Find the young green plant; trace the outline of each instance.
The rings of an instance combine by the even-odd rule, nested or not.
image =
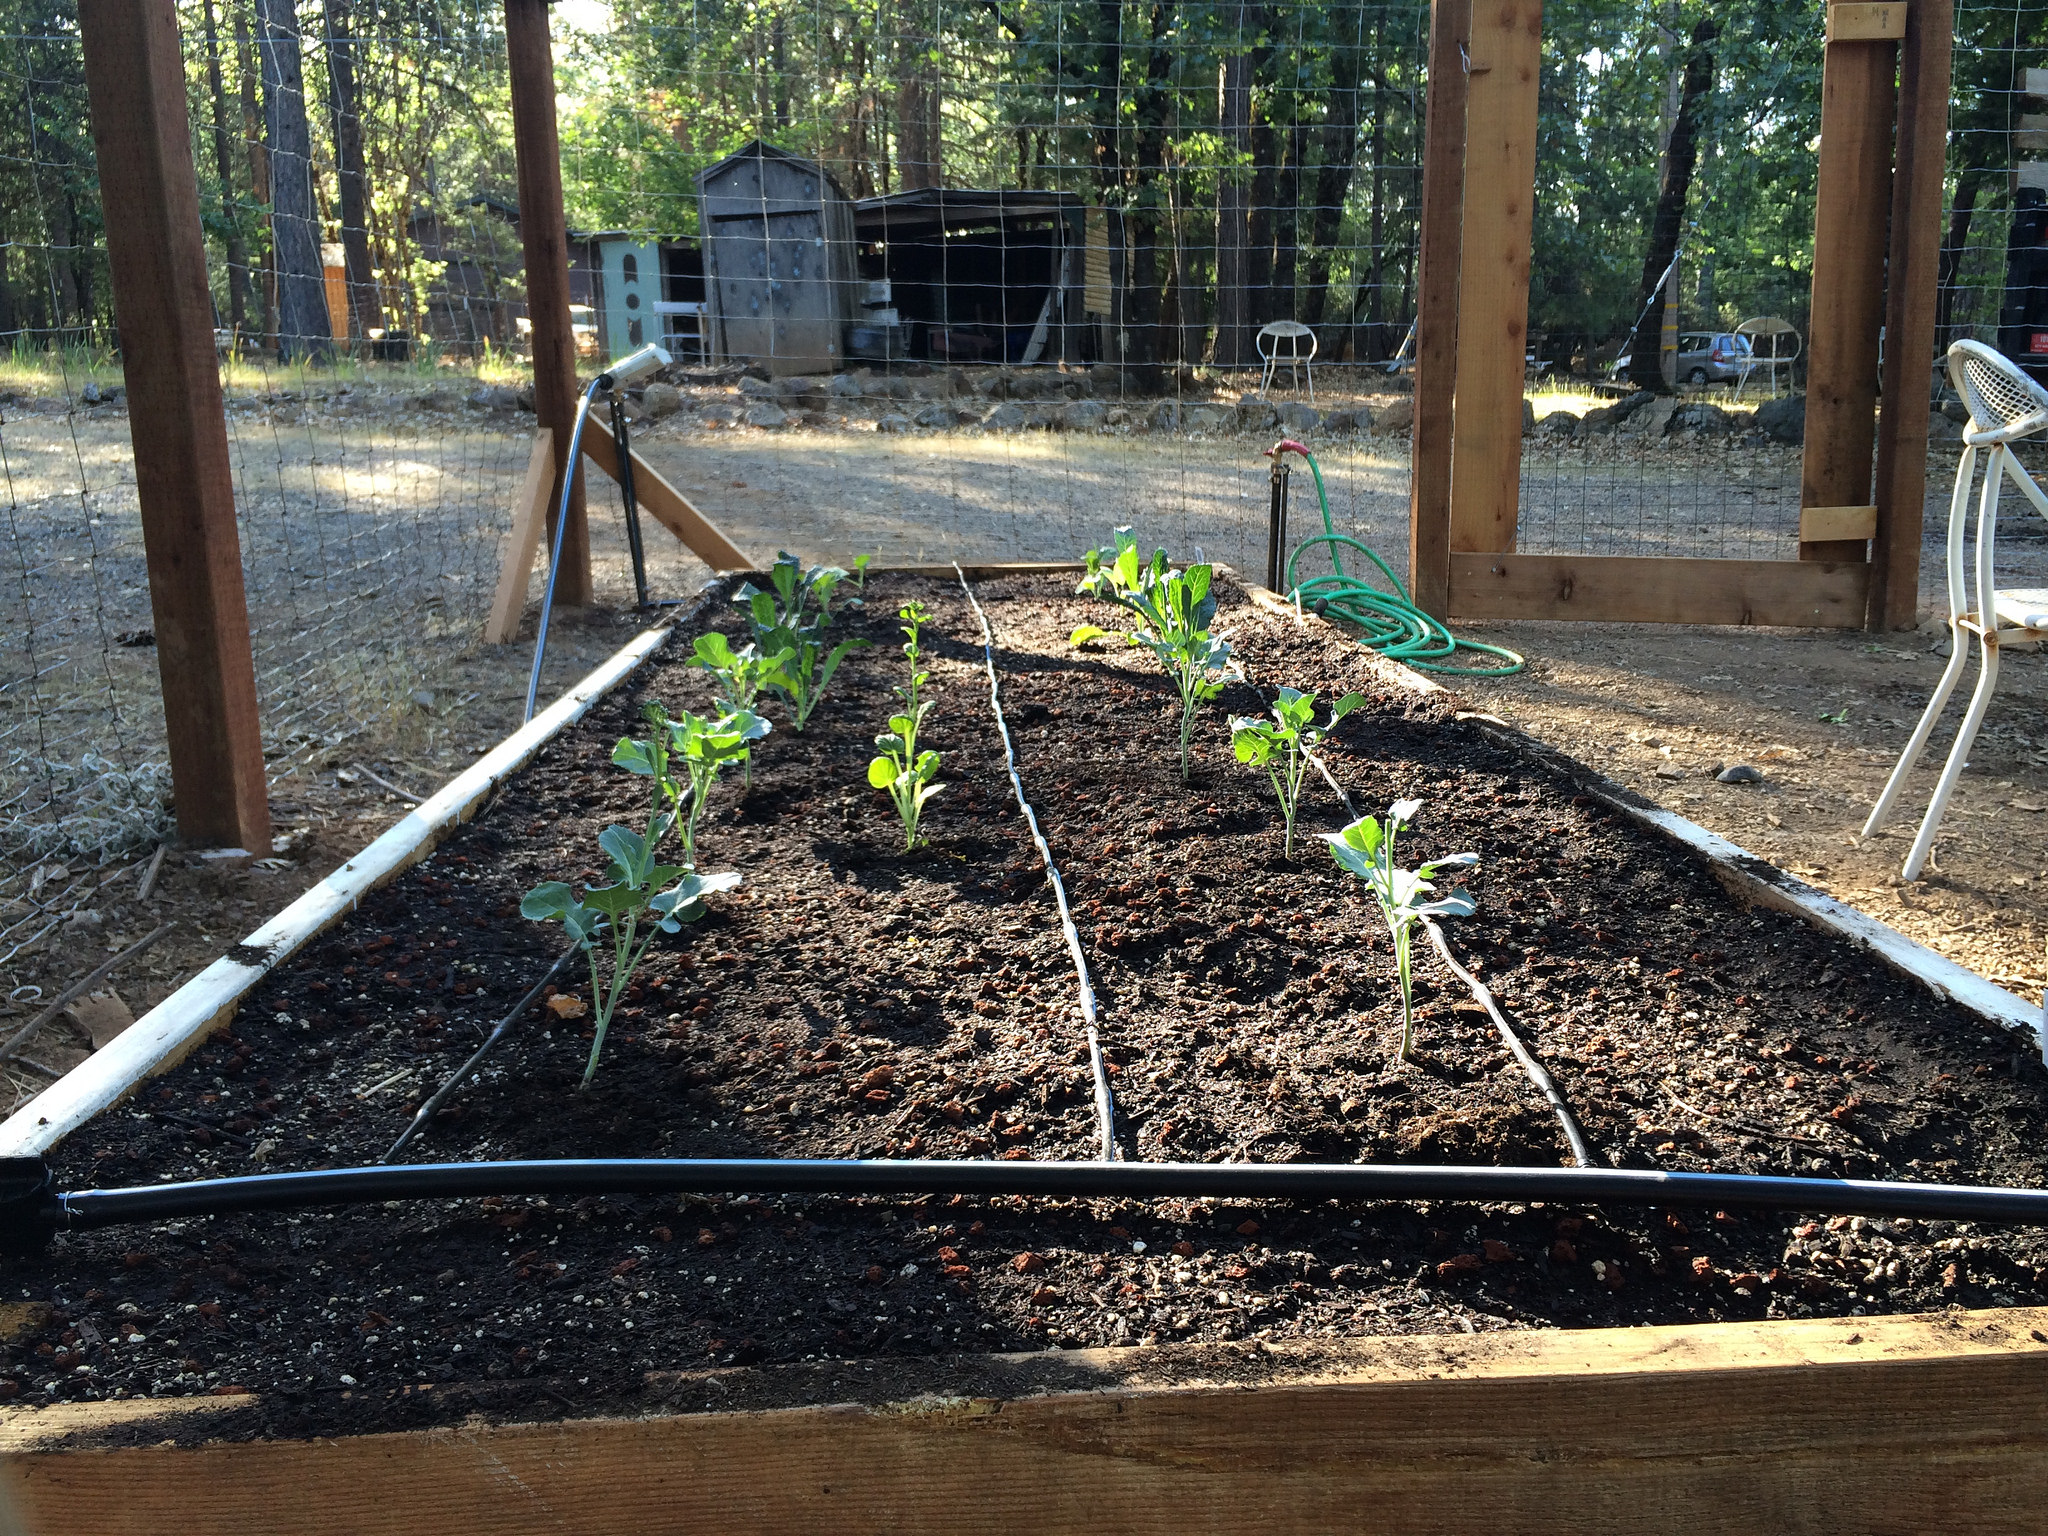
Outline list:
[[[593,1079],[610,1024],[644,955],[658,934],[679,932],[681,925],[704,916],[704,898],[739,886],[741,877],[735,872],[701,875],[682,867],[659,864],[657,849],[672,823],[667,811],[653,815],[645,835],[616,824],[605,829],[598,842],[610,860],[606,885],[586,885],[580,900],[568,881],[547,881],[531,889],[521,901],[521,915],[536,921],[561,921],[570,939],[588,956],[595,1013],[593,1044],[580,1087],[587,1088]],[[600,948],[610,965],[601,968]]]
[[[1314,723],[1316,695],[1282,686],[1270,710],[1270,717],[1233,717],[1231,722],[1234,753],[1240,762],[1266,769],[1279,801],[1285,826],[1283,854],[1291,860],[1293,835],[1302,787],[1315,751],[1341,719],[1365,703],[1364,695],[1352,691],[1333,705],[1329,720],[1320,727]]]
[[[789,652],[779,669],[780,679],[764,679],[764,684],[783,694],[790,701],[793,728],[801,732],[847,654],[870,643],[861,639],[844,640],[828,647],[824,636],[839,609],[861,605],[867,557],[857,560],[855,574],[838,567],[815,565],[805,568],[794,556],[782,551],[770,570],[767,590],[744,583],[733,599],[746,615],[754,645],[764,657]],[[854,596],[838,596],[841,584],[852,582]]]
[[[729,712],[753,712],[763,689],[788,690],[794,685],[784,669],[795,653],[788,648],[766,655],[752,641],[735,650],[723,633],[713,631],[695,638],[690,666],[707,669],[719,685],[719,698]],[[742,760],[744,785],[751,786],[751,751]]]
[[[1476,868],[1479,855],[1468,852],[1425,863],[1410,871],[1394,864],[1397,835],[1412,820],[1423,802],[1407,798],[1390,806],[1385,826],[1369,814],[1351,823],[1337,834],[1323,834],[1338,865],[1363,880],[1377,903],[1394,944],[1403,1015],[1403,1032],[1397,1060],[1404,1063],[1412,1060],[1413,1030],[1411,943],[1415,927],[1426,917],[1466,917],[1476,911],[1476,901],[1461,886],[1442,898],[1427,899],[1434,889],[1432,880],[1439,870]]]
[[[907,852],[917,846],[924,805],[946,787],[936,780],[941,755],[934,750],[919,750],[918,735],[932,702],[921,695],[931,675],[921,665],[921,629],[931,615],[915,600],[898,611],[907,640],[903,648],[910,665],[908,685],[894,689],[905,708],[889,720],[889,731],[874,738],[883,754],[872,759],[867,774],[872,787],[889,792],[905,831]]]
[[[749,710],[731,709],[716,716],[702,716],[686,711],[672,718],[658,702],[649,702],[642,715],[655,728],[648,739],[622,738],[614,748],[612,763],[653,781],[657,810],[663,809],[677,829],[686,868],[696,868],[696,837],[699,821],[717,777],[725,768],[748,759],[753,745],[771,732],[771,722]]]
[[[1087,552],[1087,571],[1077,591],[1108,599],[1128,611],[1136,621],[1131,630],[1115,631],[1091,624],[1074,629],[1069,642],[1075,646],[1120,633],[1127,643],[1148,648],[1175,686],[1181,705],[1179,740],[1182,780],[1186,784],[1191,774],[1190,747],[1198,706],[1220,694],[1226,681],[1235,676],[1229,643],[1208,630],[1217,608],[1211,563],[1196,563],[1184,571],[1171,570],[1164,549],[1156,550],[1149,561],[1141,560],[1129,528],[1117,528],[1113,546]]]

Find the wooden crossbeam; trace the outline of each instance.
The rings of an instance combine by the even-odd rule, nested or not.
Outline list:
[[[1905,38],[1908,8],[1904,0],[1838,0],[1827,7],[1826,41],[1830,43],[1853,41],[1895,41]]]
[[[535,435],[529,462],[503,549],[500,573],[484,635],[486,644],[509,644],[518,629],[555,482],[555,460],[552,428],[540,427]]]
[[[715,572],[751,570],[755,563],[713,521],[664,478],[636,450],[631,453],[637,502]],[[585,423],[581,452],[616,482],[620,471],[617,448],[607,426],[593,417]]]
[[[1452,616],[1469,620],[1550,619],[1625,622],[1854,628],[1863,625],[1870,567],[1857,561],[1828,565],[1815,562],[1654,557],[1618,557],[1454,552],[1450,559],[1450,608]]]

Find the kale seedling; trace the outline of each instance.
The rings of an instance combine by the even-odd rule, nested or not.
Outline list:
[[[658,863],[656,849],[672,823],[667,812],[654,814],[644,837],[616,824],[601,833],[598,843],[611,859],[606,886],[586,886],[580,901],[567,881],[547,881],[529,891],[521,901],[521,914],[535,921],[561,920],[570,938],[588,957],[596,1013],[592,1048],[581,1086],[587,1089],[594,1075],[608,1028],[638,966],[657,934],[673,932],[704,915],[704,897],[736,888],[742,879],[736,871],[705,875]],[[610,985],[607,989],[599,961],[600,939],[609,956]]]
[[[1462,886],[1439,900],[1424,899],[1434,888],[1430,881],[1438,870],[1476,868],[1480,857],[1470,851],[1427,863],[1411,871],[1394,865],[1395,842],[1400,830],[1413,818],[1423,802],[1407,798],[1391,805],[1385,827],[1373,816],[1361,817],[1336,834],[1323,834],[1338,865],[1365,881],[1377,902],[1394,943],[1403,1012],[1403,1033],[1398,1058],[1402,1063],[1412,1059],[1413,1027],[1411,960],[1411,941],[1414,927],[1425,917],[1466,917],[1476,911],[1476,902]]]
[[[687,869],[696,869],[695,839],[698,822],[719,773],[728,765],[748,759],[753,744],[768,735],[772,727],[765,718],[748,710],[731,710],[716,716],[701,716],[686,711],[672,718],[658,702],[650,702],[642,712],[655,731],[646,739],[621,738],[611,757],[616,765],[653,780],[658,811],[665,801],[666,814],[677,827]]]
[[[790,690],[794,685],[784,669],[795,653],[787,648],[767,655],[751,642],[734,651],[724,633],[713,631],[695,638],[690,666],[707,669],[718,682],[720,700],[730,712],[753,712],[763,689]],[[751,786],[751,752],[743,760],[743,784]]]
[[[1315,751],[1340,720],[1366,702],[1362,693],[1348,693],[1333,706],[1329,722],[1319,727],[1314,724],[1316,696],[1282,686],[1270,711],[1271,718],[1234,717],[1231,721],[1235,754],[1240,762],[1265,768],[1279,800],[1285,825],[1284,856],[1291,860],[1293,834],[1302,786]]]
[[[1069,638],[1073,646],[1120,632],[1128,643],[1150,649],[1178,691],[1181,701],[1180,752],[1183,783],[1190,778],[1190,746],[1197,707],[1221,693],[1224,682],[1234,675],[1230,643],[1208,632],[1218,604],[1213,594],[1213,565],[1196,563],[1183,572],[1170,569],[1164,549],[1156,550],[1150,562],[1141,561],[1129,528],[1114,531],[1115,545],[1087,553],[1087,573],[1077,589],[1082,594],[1105,597],[1132,613],[1137,625],[1129,631],[1113,631],[1094,625],[1079,626]]]
[[[916,847],[924,804],[946,786],[935,781],[941,757],[935,750],[919,750],[916,739],[932,703],[921,695],[931,675],[921,669],[920,630],[931,615],[914,601],[899,610],[907,640],[903,650],[910,663],[909,686],[895,688],[905,710],[889,719],[890,730],[874,739],[883,752],[869,764],[868,777],[871,786],[889,792],[906,833],[906,852]]]
[[[765,684],[784,694],[791,703],[793,727],[801,732],[847,653],[870,643],[860,639],[843,640],[827,648],[824,635],[838,609],[862,604],[866,558],[856,561],[857,578],[843,568],[816,565],[806,568],[793,556],[782,551],[769,573],[770,587],[764,590],[747,582],[733,598],[746,614],[754,645],[764,657],[789,651],[780,669],[782,680],[764,679]],[[834,601],[840,585],[853,580],[855,595]]]

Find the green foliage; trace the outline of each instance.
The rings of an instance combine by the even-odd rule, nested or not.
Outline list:
[[[1181,572],[1170,568],[1164,549],[1157,549],[1149,561],[1141,560],[1129,528],[1117,528],[1114,545],[1089,551],[1079,593],[1106,598],[1131,613],[1135,624],[1127,631],[1113,631],[1090,624],[1074,629],[1069,642],[1076,646],[1120,633],[1127,642],[1150,650],[1177,690],[1181,704],[1179,740],[1182,782],[1191,776],[1190,749],[1195,717],[1200,704],[1220,695],[1225,682],[1235,675],[1229,643],[1208,631],[1218,605],[1212,591],[1213,565],[1198,563]]]
[[[735,650],[725,635],[715,631],[696,637],[690,666],[707,669],[717,682],[719,698],[729,711],[753,711],[763,689],[787,692],[795,685],[784,668],[795,656],[788,648],[766,655],[752,641]],[[743,783],[751,785],[752,756],[749,752],[743,760]]]
[[[931,674],[921,669],[921,629],[931,615],[915,600],[899,610],[907,640],[903,648],[910,667],[909,683],[893,690],[903,702],[903,712],[891,717],[888,731],[874,739],[883,754],[872,759],[867,770],[870,786],[889,792],[905,831],[907,852],[917,846],[923,807],[946,786],[936,781],[941,756],[935,751],[918,749],[918,735],[932,704],[921,693]]]
[[[1324,835],[1337,865],[1364,881],[1378,906],[1394,943],[1403,1013],[1403,1032],[1397,1060],[1411,1060],[1413,1039],[1411,944],[1414,927],[1426,917],[1467,917],[1476,911],[1476,901],[1461,887],[1438,899],[1427,899],[1434,889],[1432,879],[1439,870],[1474,868],[1480,862],[1477,854],[1468,852],[1425,863],[1410,871],[1394,864],[1396,841],[1401,830],[1412,820],[1423,802],[1410,798],[1393,803],[1384,826],[1369,814],[1351,823],[1338,833]]]
[[[857,559],[854,571],[823,565],[804,566],[793,555],[779,551],[767,590],[745,583],[733,599],[746,616],[756,649],[765,656],[789,653],[780,665],[780,679],[763,679],[765,685],[784,695],[791,705],[793,728],[801,732],[847,653],[870,644],[862,639],[841,640],[827,648],[825,634],[838,611],[861,605],[867,558]],[[840,589],[851,582],[851,594]]]
[[[580,899],[567,881],[546,881],[530,890],[521,901],[521,915],[535,921],[561,921],[570,940],[585,952],[589,965],[595,1014],[593,1043],[581,1086],[587,1088],[594,1077],[608,1028],[639,964],[658,934],[672,934],[704,915],[704,898],[738,887],[741,877],[733,872],[705,875],[659,862],[657,849],[673,822],[663,811],[652,816],[644,835],[615,824],[600,834],[599,844],[610,860],[605,885],[586,885]],[[609,961],[609,984],[600,963],[600,949]]]
[[[748,710],[730,709],[716,716],[700,716],[687,711],[671,718],[659,702],[649,702],[642,715],[654,729],[648,738],[620,738],[613,751],[612,763],[652,781],[657,813],[668,815],[677,825],[686,867],[696,868],[696,828],[718,775],[728,766],[748,759],[753,744],[768,735],[772,727],[765,718]]]
[[[1316,695],[1282,686],[1270,710],[1270,718],[1233,717],[1231,721],[1235,754],[1240,762],[1265,769],[1279,799],[1285,826],[1283,855],[1291,860],[1293,835],[1302,785],[1316,749],[1342,719],[1365,703],[1362,693],[1346,693],[1332,708],[1329,720],[1319,728],[1314,722]]]

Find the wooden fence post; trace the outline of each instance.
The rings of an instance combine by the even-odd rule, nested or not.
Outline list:
[[[1409,587],[1416,605],[1440,619],[1448,616],[1453,411],[1456,374],[1467,85],[1465,57],[1469,39],[1472,0],[1435,0],[1432,7],[1422,195],[1412,424]]]
[[[578,395],[575,346],[569,311],[568,256],[547,0],[504,0],[510,87],[528,311],[531,328],[537,425],[552,429],[556,444],[555,479],[547,508],[550,541],[560,512],[563,475],[573,477],[555,601],[564,606],[589,605],[593,594],[589,540],[581,467],[568,453]]]
[[[106,219],[108,256],[126,388],[179,833],[189,842],[269,854],[271,829],[246,602],[182,61],[173,0],[80,0],[79,24],[102,201],[120,216]]]
[[[1886,306],[1886,376],[1877,429],[1876,515],[1866,627],[1871,630],[1911,628],[1916,621],[1926,479],[1926,450],[1931,384],[1923,369],[1933,354],[1952,61],[1953,0],[1910,0],[1899,58],[1898,142],[1892,196]]]
[[[1884,321],[1885,266],[1891,197],[1896,54],[1895,38],[1866,27],[1866,13],[1908,9],[1898,5],[1831,4],[1825,48],[1809,334],[1801,508],[1837,509],[1870,507],[1879,361],[1879,330]],[[1863,539],[1802,539],[1798,548],[1801,560],[1861,562],[1869,557]]]
[[[1451,546],[1454,551],[1513,551],[1518,512],[1541,44],[1542,0],[1476,0],[1472,12],[1466,141],[1451,487]]]

